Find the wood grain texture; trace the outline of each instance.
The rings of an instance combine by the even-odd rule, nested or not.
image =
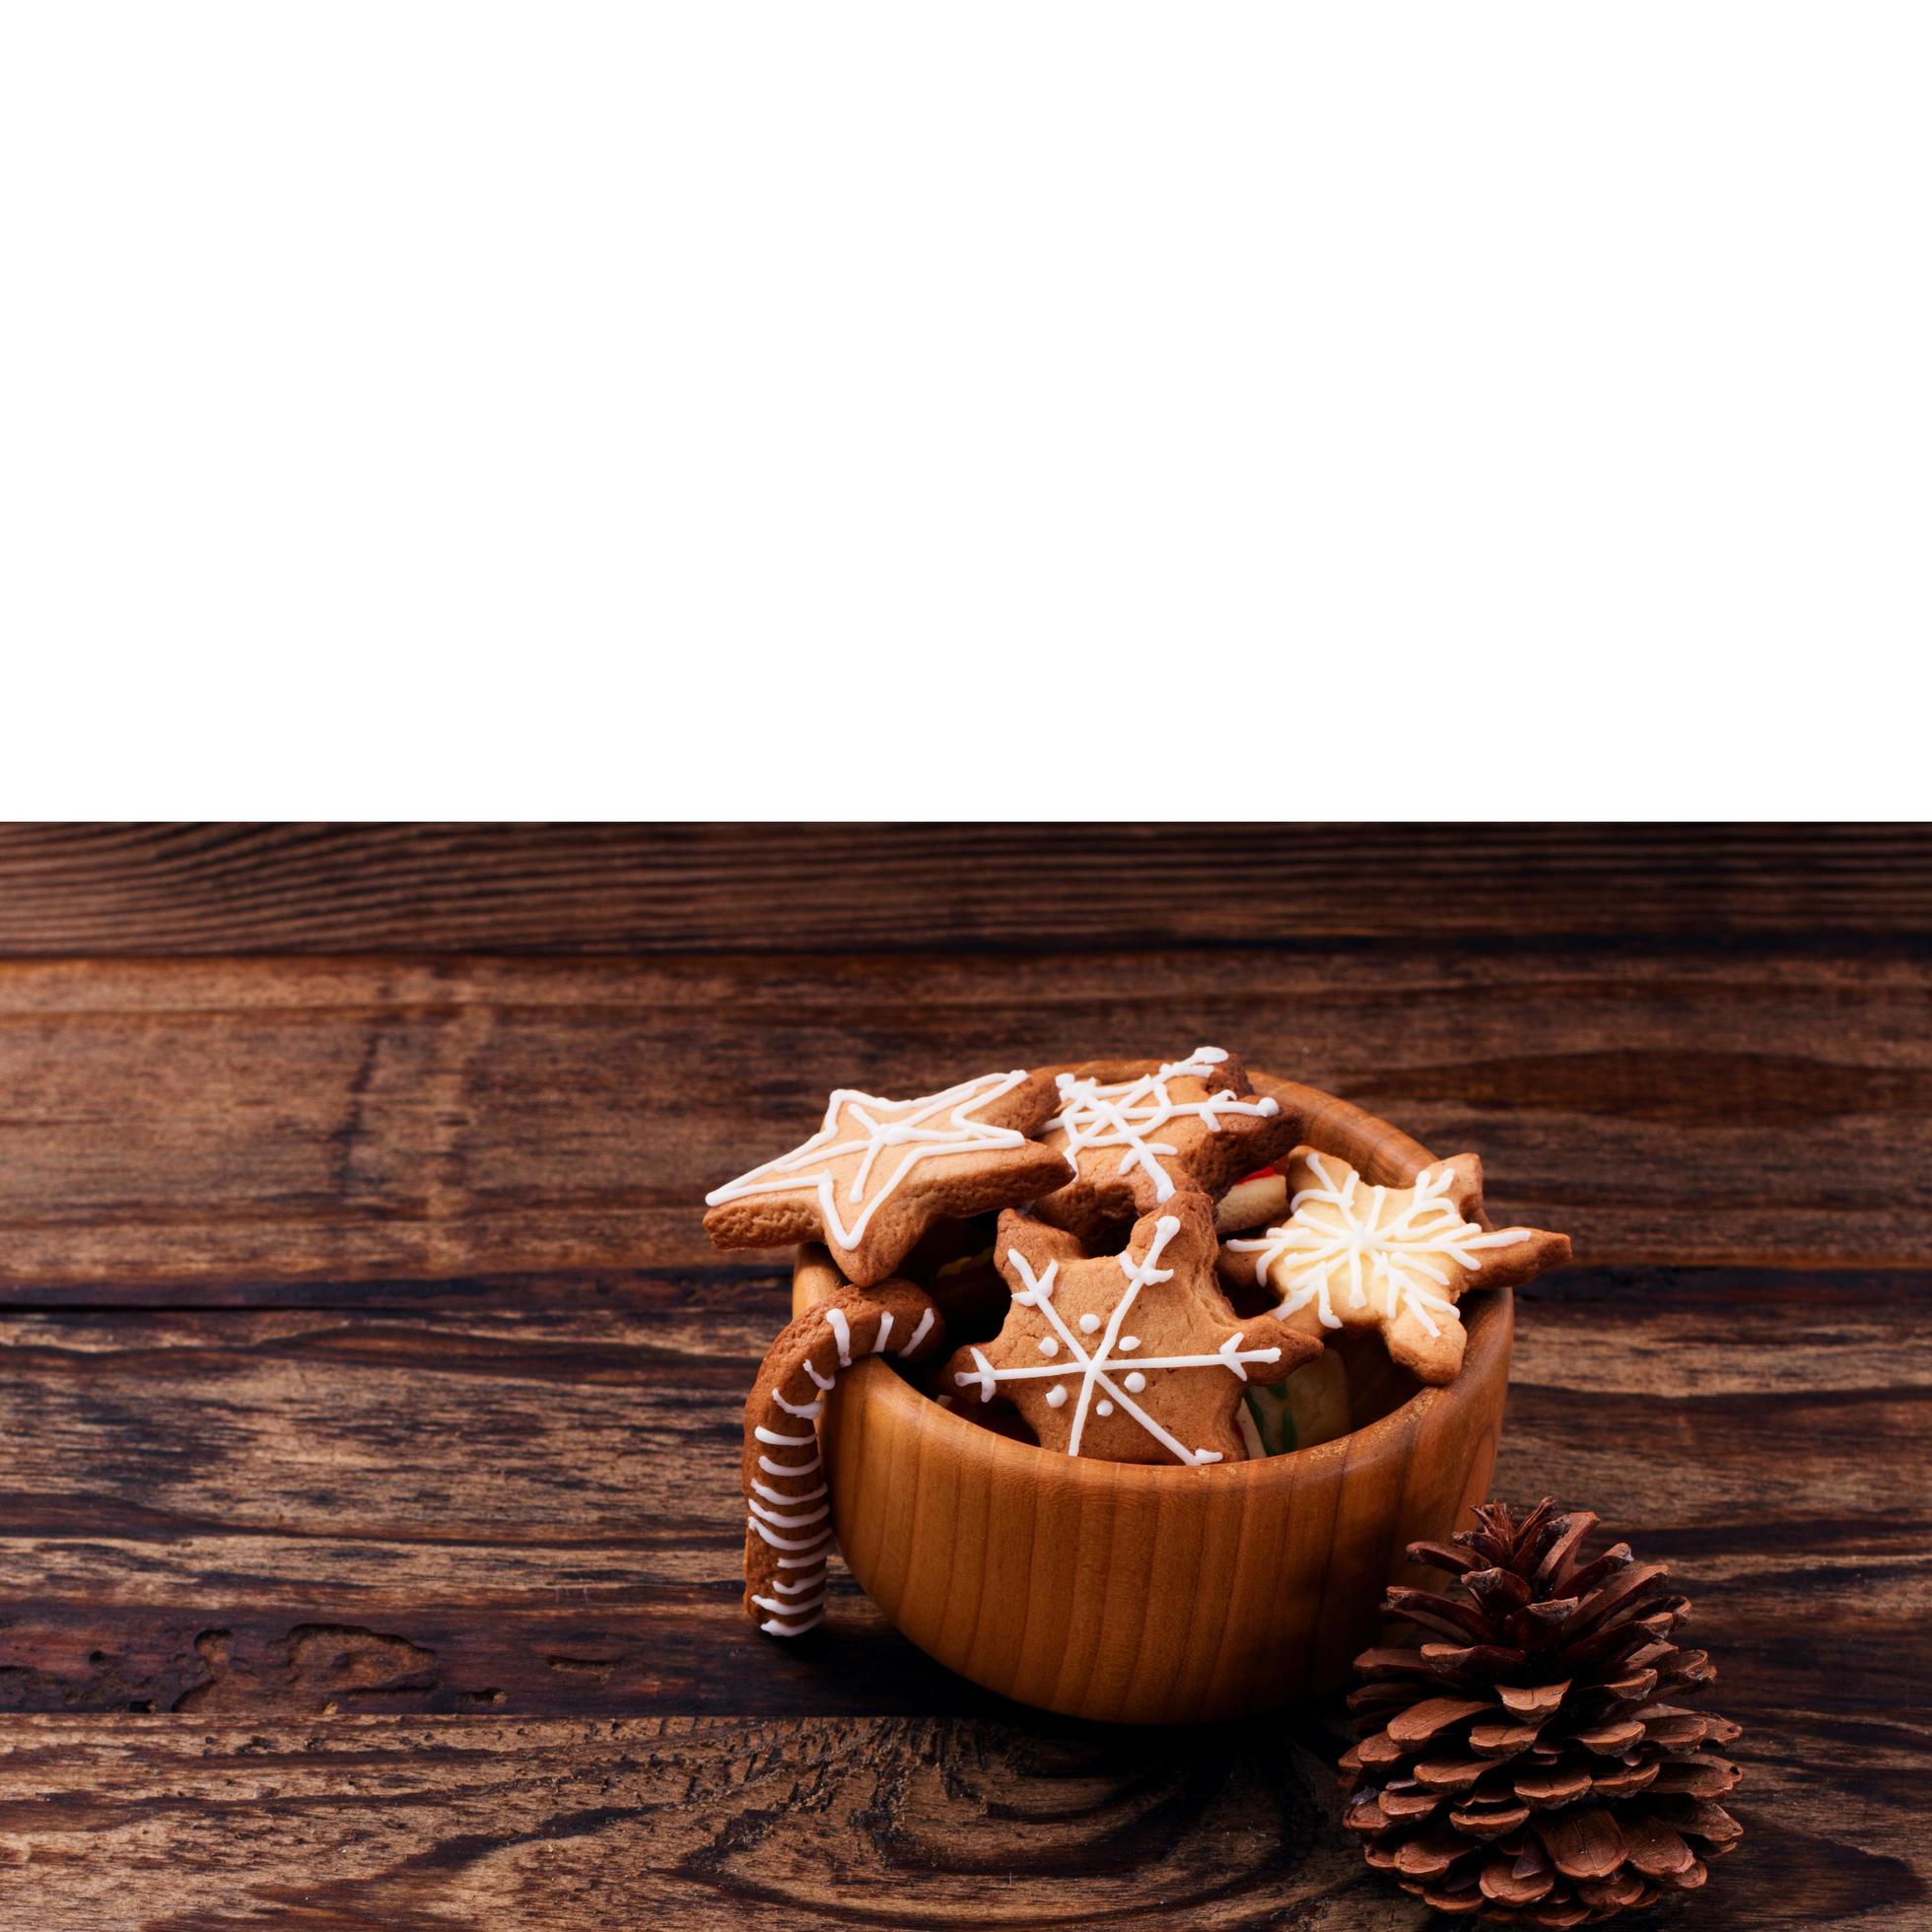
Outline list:
[[[10,1448],[9,1526],[0,1543],[0,1697],[27,1716],[0,1718],[0,1822],[33,1880],[9,1925],[208,1928],[290,1921],[329,1927],[812,1924],[1033,1926],[1103,1909],[1131,1924],[1421,1929],[1424,1917],[1343,1856],[1320,1728],[1096,1732],[999,1704],[921,1657],[842,1579],[827,1628],[806,1645],[761,1639],[737,1611],[736,1406],[763,1339],[785,1319],[783,1284],[609,1278],[576,1304],[562,1282],[438,1289],[442,1305],[299,1309],[15,1311],[0,1318],[0,1428]],[[1692,1632],[1720,1661],[1715,1705],[1744,1722],[1746,1844],[1693,1908],[1710,1928],[1927,1923],[1924,1754],[1932,1743],[1932,1572],[1922,1469],[1932,1361],[1932,1275],[1573,1270],[1526,1288],[1497,1489],[1585,1500],[1645,1554],[1667,1558],[1698,1606]]]
[[[340,1719],[322,1727],[122,1719],[112,1731],[53,1717],[13,1721],[0,1770],[0,1815],[46,1932],[221,1932],[292,1924],[321,1932],[583,1932],[586,1927],[980,1927],[1107,1922],[1226,1929],[1294,1923],[1394,1928],[1408,1921],[1365,1883],[1358,1855],[1324,1814],[1326,1774],[1312,1755],[1277,1733],[1235,1735],[1177,1761],[1168,1739],[1050,1725],[900,1718],[774,1723],[753,1719],[632,1719],[538,1723]]]
[[[6,1534],[0,1538],[0,1700],[15,1709],[245,1708],[288,1716],[487,1708],[518,1716],[654,1710],[817,1713],[965,1711],[985,1700],[893,1635],[836,1570],[833,1614],[809,1648],[759,1639],[739,1613],[738,1409],[765,1342],[788,1317],[784,1283],[604,1282],[590,1305],[517,1307],[518,1283],[478,1308],[11,1312],[0,1317],[0,1438],[9,1443]],[[1598,1509],[1618,1533],[1681,1566],[1725,1656],[1748,1650],[1774,1709],[1802,1707],[1828,1667],[1835,1695],[1879,1709],[1932,1704],[1932,1666],[1919,1635],[1932,1602],[1922,1455],[1932,1370],[1932,1276],[1572,1271],[1520,1290],[1517,1349],[1497,1487],[1520,1497],[1541,1484]]]
[[[1585,1262],[1923,1265],[1932,1197],[1932,958],[1615,958],[1522,949],[1481,960],[1435,950],[901,960],[89,962],[0,965],[0,1281],[12,1293],[229,1294],[235,1282],[711,1266],[695,1206],[705,1189],[803,1137],[830,1087],[862,1071],[883,1091],[920,1091],[992,1066],[1054,1063],[1101,1040],[1120,1051],[1184,1052],[1203,1038],[1370,1108],[1441,1151],[1483,1154],[1491,1198],[1525,1222],[1570,1233]]]
[[[789,1299],[783,1257],[715,1257],[696,1234],[696,1194],[812,1122],[827,1084],[860,1073],[883,1086],[1094,1050],[1173,1052],[1209,1038],[1369,1106],[1435,1147],[1483,1152],[1497,1206],[1577,1236],[1585,1263],[1523,1292],[1497,1490],[1584,1505],[1680,1576],[1721,1674],[1712,1703],[1743,1722],[1745,1846],[1680,1917],[1687,1927],[1932,1928],[1928,1466],[1932,1377],[1932,971],[1923,833],[1770,829],[1340,835],[695,830],[672,837],[578,830],[30,829],[1,840],[0,1125],[0,1932],[699,1927],[1022,1928],[1047,1924],[1423,1932],[1425,1917],[1341,1843],[1326,1717],[1200,1731],[1095,1730],[1001,1703],[930,1662],[838,1573],[829,1624],[804,1646],[761,1639],[738,1614],[737,1404]],[[1407,840],[1403,892],[1359,863]],[[303,958],[67,957],[284,951]],[[607,956],[460,958],[475,947]]]
[[[1366,1871],[1339,1824],[1328,1765],[1337,1741],[1270,1724],[1185,1735],[1078,1726],[1066,1720],[653,1718],[551,1720],[338,1718],[323,1724],[49,1716],[0,1721],[0,1814],[16,1881],[0,1893],[0,1924],[58,1932],[229,1932],[295,1925],[317,1932],[568,1932],[646,1925],[718,1932],[870,1926],[912,1932],[1104,1924],[1231,1932],[1422,1932],[1431,1915]],[[1763,1750],[1745,1760],[1747,1845],[1677,1921],[1720,1932],[1853,1922],[1909,1932],[1928,1923],[1921,1846],[1903,1806],[1861,1806],[1854,1826],[1831,1779]],[[1855,1740],[1903,1775],[1911,1765],[1889,1740]]]
[[[1599,939],[1932,932],[1932,840],[1922,827],[1569,825],[1149,826],[24,825],[0,828],[0,955],[418,951],[946,950],[1141,945],[1278,945],[1346,937],[1436,941],[1582,935]]]

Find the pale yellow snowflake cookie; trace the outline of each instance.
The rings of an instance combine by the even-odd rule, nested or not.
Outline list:
[[[1316,1337],[1344,1328],[1380,1330],[1390,1356],[1426,1384],[1452,1382],[1461,1367],[1467,1339],[1456,1302],[1469,1289],[1521,1283],[1568,1260],[1571,1245],[1564,1235],[1518,1226],[1487,1232],[1467,1216],[1482,1203],[1482,1165],[1469,1153],[1423,1169],[1409,1189],[1368,1185],[1343,1158],[1304,1145],[1295,1149],[1287,1165],[1288,1216],[1260,1235],[1221,1243],[1221,1273],[1232,1284],[1261,1286],[1281,1297],[1276,1313],[1285,1328]]]

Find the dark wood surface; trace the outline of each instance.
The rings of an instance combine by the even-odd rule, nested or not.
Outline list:
[[[1,1928],[402,1928],[685,1926],[1418,1928],[1423,1916],[1364,1869],[1337,1825],[1332,1710],[1196,1734],[1100,1731],[999,1705],[921,1658],[841,1579],[822,1643],[792,1650],[758,1639],[737,1612],[737,1406],[787,1300],[779,1258],[713,1256],[697,1230],[696,1196],[809,1123],[827,1084],[855,1075],[887,1087],[1084,1051],[1175,1052],[1207,1038],[1371,1106],[1441,1150],[1483,1152],[1495,1205],[1577,1236],[1579,1265],[1525,1293],[1498,1487],[1586,1505],[1684,1579],[1741,1739],[1746,1844],[1666,1925],[1932,1926],[1927,1390],[1932,1381],[1932,849],[1903,830],[1205,831],[33,827],[0,836],[0,1422],[11,1472],[0,1570]]]
[[[1919,830],[1908,827],[1555,825],[1552,826],[1156,827],[1113,826],[472,826],[458,825],[17,826],[0,841],[0,955],[454,951],[663,953],[1088,949],[1134,943],[1298,945],[1310,938],[1514,940],[1576,934],[1601,941],[1704,935],[1889,936],[1932,933],[1932,890]]]

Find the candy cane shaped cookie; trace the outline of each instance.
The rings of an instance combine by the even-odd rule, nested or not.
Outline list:
[[[909,1361],[932,1354],[943,1345],[944,1323],[924,1290],[897,1278],[869,1288],[845,1288],[796,1317],[772,1344],[746,1405],[743,1473],[747,1517],[744,1563],[746,1611],[767,1635],[796,1637],[822,1621],[827,1561],[835,1541],[816,1426],[826,1397],[843,1371],[872,1353]]]

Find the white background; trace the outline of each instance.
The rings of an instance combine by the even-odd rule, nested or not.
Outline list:
[[[0,11],[0,643],[7,673],[3,799],[12,813],[325,815],[1857,815],[1927,816],[1924,656],[1932,636],[1932,286],[1929,18],[1921,6],[890,5],[63,4]]]

